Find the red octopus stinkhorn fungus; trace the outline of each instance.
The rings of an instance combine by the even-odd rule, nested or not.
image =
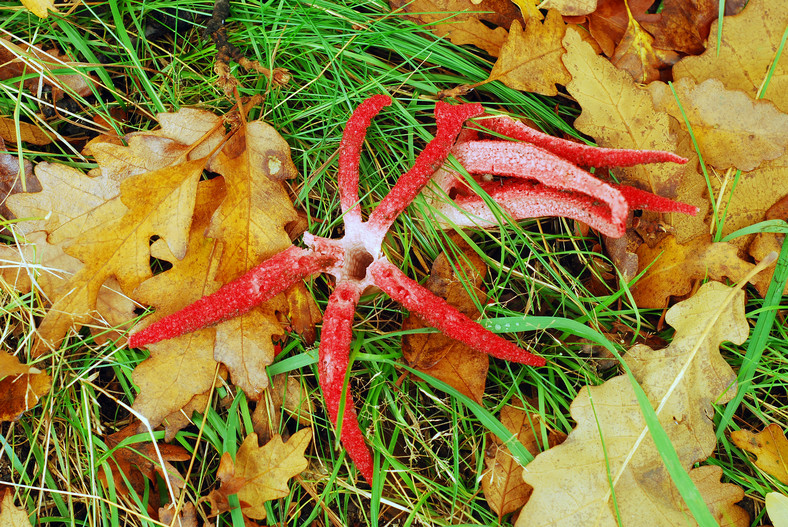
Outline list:
[[[325,312],[319,351],[319,379],[331,419],[337,424],[343,395],[345,400],[340,439],[362,475],[371,484],[373,477],[373,461],[362,434],[350,394],[342,390],[348,365],[354,314],[359,298],[368,287],[376,286],[443,333],[471,347],[494,356],[532,366],[544,366],[545,359],[526,352],[509,341],[489,331],[405,275],[382,255],[382,241],[395,219],[422,190],[452,151],[470,172],[484,172],[528,178],[489,193],[517,218],[559,214],[582,219],[604,233],[622,236],[629,203],[673,211],[690,212],[686,206],[636,189],[628,190],[603,183],[573,164],[631,164],[660,161],[684,162],[682,158],[666,152],[595,149],[546,136],[506,118],[485,119],[484,124],[494,130],[541,145],[500,141],[481,141],[466,138],[455,146],[466,119],[484,114],[481,104],[450,105],[439,101],[436,106],[437,132],[407,173],[402,176],[364,223],[358,203],[359,164],[361,149],[370,121],[392,100],[383,94],[366,99],[349,118],[340,146],[338,182],[346,235],[339,240],[304,234],[305,249],[293,246],[265,261],[221,289],[131,335],[129,345],[135,348],[178,336],[239,315],[282,292],[304,278],[317,273],[329,273],[337,279]],[[483,212],[473,197],[465,196],[458,200],[458,206],[476,214]],[[545,208],[537,202],[543,198],[549,203]]]

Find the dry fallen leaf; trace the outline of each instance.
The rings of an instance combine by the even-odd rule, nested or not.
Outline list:
[[[519,516],[517,527],[555,525],[558,517],[562,526],[606,526],[642,524],[646,517],[649,527],[685,525],[691,515],[680,497],[649,433],[629,378],[623,374],[597,386],[585,386],[572,404],[570,412],[577,425],[565,442],[537,456],[527,467],[524,478],[535,490]],[[716,446],[712,404],[725,404],[736,393],[736,375],[720,354],[719,347],[724,340],[742,344],[749,336],[749,326],[744,315],[744,293],[735,291],[732,303],[725,303],[732,290],[720,283],[710,282],[701,287],[695,296],[672,307],[666,314],[666,321],[677,330],[670,347],[658,351],[638,344],[624,358],[654,407],[658,407],[658,418],[674,447],[681,463],[696,483],[712,515],[722,526],[749,526],[748,513],[734,504],[743,498],[743,490],[736,485],[720,483],[721,470],[717,467],[691,467],[710,456]],[[616,508],[611,498],[610,479],[614,485]]]
[[[759,233],[753,239],[748,248],[748,252],[756,262],[760,262],[769,254],[773,251],[779,253],[783,244],[787,238],[785,234],[770,233]],[[764,218],[766,220],[781,220],[788,221],[788,194],[786,194],[767,211]],[[753,281],[761,296],[765,296],[772,279],[774,272],[777,270],[773,268],[768,268],[757,274]],[[786,284],[783,294],[788,296],[788,284]]]
[[[285,444],[278,435],[262,447],[258,446],[257,435],[253,433],[247,436],[238,451],[234,462],[228,451],[223,454],[217,474],[222,483],[219,489],[211,491],[208,498],[214,511],[223,512],[230,508],[227,498],[233,494],[237,494],[243,514],[250,519],[265,519],[267,514],[264,505],[266,501],[289,495],[288,480],[304,471],[308,464],[303,454],[313,436],[310,428],[297,431]]]
[[[522,480],[523,468],[514,458],[509,450],[495,434],[488,434],[490,445],[485,454],[486,471],[481,482],[485,498],[493,511],[497,514],[500,520],[503,516],[519,509],[528,501],[533,488]],[[518,441],[526,447],[531,454],[536,455],[545,448],[539,444],[542,440],[544,427],[537,414],[529,414],[522,409],[522,402],[515,397],[510,405],[503,406],[500,415],[500,421]],[[556,431],[549,431],[547,448],[551,448],[565,440],[566,434]]]
[[[610,61],[618,68],[628,72],[637,82],[645,84],[660,78],[660,70],[666,69],[673,65],[679,58],[678,54],[654,47],[654,38],[640,24],[628,10],[628,23],[624,35],[616,47]]]
[[[115,449],[106,462],[109,466],[117,493],[129,498],[132,490],[140,497],[146,492],[146,478],[149,482],[150,496],[148,504],[159,504],[159,491],[156,474],[166,481],[169,481],[177,495],[186,483],[176,468],[168,462],[173,461],[185,461],[190,459],[190,455],[186,449],[178,445],[171,445],[163,443],[158,443],[158,449],[164,462],[164,468],[160,465],[155,446],[150,442],[148,437],[146,441],[126,445],[116,449],[121,442],[137,434],[140,428],[139,423],[132,423],[124,428],[104,438],[104,442],[109,450]],[[106,473],[102,470],[97,475],[106,487],[108,484]]]
[[[645,24],[645,28],[655,37],[654,46],[664,50],[673,50],[686,54],[695,55],[704,51],[711,24],[717,18],[719,6],[718,0],[664,0],[658,21]]]
[[[411,366],[445,382],[467,396],[480,403],[484,392],[489,362],[487,354],[472,349],[440,333],[415,333],[404,335],[402,339],[403,356]],[[425,284],[428,289],[455,307],[471,319],[477,319],[480,315],[477,305],[468,293],[465,284],[470,284],[474,289],[474,293],[481,303],[486,302],[486,296],[479,288],[487,269],[482,260],[470,250],[466,250],[462,255],[451,261],[443,252],[433,263],[430,277]],[[403,321],[402,328],[404,332],[428,328],[416,315],[412,314]]]
[[[562,41],[566,26],[558,12],[551,9],[543,23],[536,19],[528,19],[524,30],[518,20],[512,22],[507,39],[502,48],[498,60],[494,65],[486,82],[497,80],[512,88],[551,96],[558,94],[555,84],[566,85],[571,78],[560,59],[564,52]]]
[[[13,143],[24,142],[39,146],[49,144],[53,141],[40,127],[34,124],[22,121],[16,121],[12,118],[4,117],[0,117],[0,139]]]
[[[54,0],[21,0],[23,5],[35,15],[41,18],[46,18],[48,15],[48,11],[51,10],[56,11],[54,4]]]
[[[705,279],[720,280],[729,279],[735,283],[748,274],[754,265],[739,258],[737,248],[729,243],[712,243],[709,236],[701,236],[681,245],[677,243],[675,237],[669,235],[653,248],[645,244],[641,245],[636,252],[641,271],[650,266],[648,271],[632,288],[632,294],[639,308],[666,308],[670,296],[683,296],[690,293],[694,281]]]
[[[133,381],[141,389],[132,406],[149,419],[151,426],[156,427],[169,415],[185,407],[195,395],[207,392],[213,383],[216,366],[214,355],[215,328],[206,328],[176,338],[150,345],[150,357],[141,363],[133,373]],[[157,312],[144,323],[150,323],[167,314],[173,312],[218,289],[221,284],[215,281],[214,276],[218,261],[218,249],[215,241],[205,237],[204,233],[218,202],[224,194],[224,183],[222,177],[199,183],[193,220],[187,253],[182,260],[167,258],[172,264],[172,268],[145,281],[133,293],[134,298],[141,302],[155,307]],[[154,245],[152,251],[156,255],[167,247]]]
[[[540,4],[540,8],[545,9],[555,9],[563,15],[566,16],[575,16],[586,15],[596,10],[598,0],[545,0]]]
[[[314,410],[312,402],[299,376],[283,374],[279,374],[272,378],[268,388],[255,408],[252,418],[254,431],[262,441],[266,442],[279,432],[280,428],[283,409],[288,413],[296,418],[300,425],[310,425]]]
[[[31,527],[29,516],[25,510],[15,506],[13,498],[13,491],[10,489],[6,489],[1,503],[0,504],[0,524],[4,527]]]
[[[788,527],[788,496],[775,492],[768,492],[765,497],[765,503],[767,512],[772,522],[774,527]]]
[[[49,86],[52,90],[52,101],[58,101],[67,93],[85,97],[91,94],[96,83],[92,77],[83,71],[89,66],[72,61],[55,50],[46,51],[16,39],[12,41],[0,37],[0,81],[20,77],[29,77],[24,82],[24,86],[33,93],[37,93],[42,86]],[[40,5],[50,4],[48,0],[30,0]],[[61,73],[61,70],[69,70],[74,73]]]
[[[770,101],[756,101],[743,92],[727,90],[721,82],[715,79],[708,79],[697,85],[691,78],[684,78],[672,84],[681,106],[680,110],[671,88],[663,83],[652,83],[649,87],[656,109],[669,114],[683,124],[686,115],[705,162],[719,169],[734,167],[746,172],[757,168],[763,161],[772,160],[783,154],[788,143],[788,115],[779,111]]]
[[[174,527],[198,527],[197,518],[197,512],[194,504],[186,502],[180,511],[176,514],[175,504],[171,503],[165,507],[159,507],[159,520],[162,524]]]
[[[717,50],[717,31],[718,21],[712,25],[707,49],[702,55],[695,57],[686,57],[673,67],[674,80],[691,77],[698,84],[709,78],[715,78],[721,81],[728,90],[741,90],[753,97],[757,95],[781,45],[785,28],[788,24],[788,2],[764,0],[750,0],[745,8],[739,15],[724,17],[721,47]],[[772,101],[782,112],[788,112],[788,62],[783,58],[776,63],[767,87],[762,95],[766,99]]]
[[[388,0],[392,11],[405,14],[416,23],[426,25],[436,36],[447,37],[456,45],[472,44],[484,50],[492,56],[498,56],[507,36],[507,31],[513,20],[522,20],[518,8],[510,0],[485,0],[481,3],[470,0]],[[488,24],[496,27],[491,28]]]
[[[640,23],[657,20],[660,15],[649,14],[645,11],[653,4],[653,0],[629,0],[628,5],[622,0],[600,0],[596,10],[587,16],[589,32],[606,56],[612,56],[616,47],[623,37],[629,25],[630,13],[636,22]]]
[[[41,397],[49,392],[52,380],[48,374],[35,367],[20,363],[17,357],[4,351],[0,351],[0,421],[16,421],[23,413],[36,405]]]
[[[739,430],[731,432],[731,440],[738,447],[757,456],[754,462],[759,468],[784,484],[788,484],[788,441],[782,428],[777,424],[773,423],[766,427],[760,433],[754,433],[747,430]]]

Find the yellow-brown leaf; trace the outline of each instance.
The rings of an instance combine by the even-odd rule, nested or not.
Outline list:
[[[48,374],[32,366],[21,364],[17,358],[4,351],[0,351],[0,422],[17,420],[23,413],[36,405],[41,397],[50,391],[51,379]]]
[[[223,485],[217,490],[211,491],[208,497],[213,509],[220,511],[227,510],[227,497],[232,494],[237,494],[244,516],[253,519],[264,519],[267,514],[264,506],[264,502],[289,495],[288,480],[297,475],[307,468],[307,462],[303,454],[312,437],[311,429],[307,428],[294,433],[287,442],[283,443],[281,437],[277,435],[264,446],[259,447],[257,435],[253,433],[247,436],[237,453],[235,461],[226,452],[222,458],[218,473]]]
[[[534,92],[552,96],[557,94],[556,84],[566,85],[571,78],[561,60],[564,50],[562,42],[566,27],[559,13],[552,9],[543,23],[534,18],[528,20],[524,29],[517,20],[513,21],[506,41],[501,49],[499,57],[490,74],[488,81],[498,80],[512,88],[529,92]]]
[[[756,456],[755,465],[768,474],[776,478],[784,484],[788,484],[788,441],[783,430],[778,424],[772,423],[757,434],[746,430],[739,430],[731,432],[731,440],[738,447]]]

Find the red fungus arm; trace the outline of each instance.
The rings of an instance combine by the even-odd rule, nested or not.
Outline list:
[[[159,320],[142,330],[131,335],[129,339],[129,347],[139,347],[175,337],[212,325],[247,312],[257,305],[284,291],[305,277],[329,267],[335,262],[333,258],[317,254],[311,251],[292,246],[255,267],[234,281],[227,284],[214,293],[200,299],[186,307]]]
[[[510,342],[489,331],[431,292],[406,276],[395,266],[380,259],[370,265],[368,270],[375,284],[410,311],[415,313],[430,325],[438,329],[447,336],[480,351],[499,358],[533,366],[545,366],[545,359],[522,350]]]
[[[466,119],[483,114],[483,107],[479,104],[450,105],[442,102],[437,102],[435,110],[437,125],[437,131],[434,137],[416,159],[412,168],[402,176],[369,217],[368,223],[371,231],[381,236],[389,229],[396,218],[414,199],[444,162],[452,148]]]
[[[698,208],[694,206],[667,198],[633,187],[626,185],[613,185],[621,192],[631,209],[642,209],[651,210],[657,212],[675,212],[687,214],[694,216],[698,213]]]
[[[505,184],[500,192],[494,192],[494,186],[489,186],[493,196],[516,219],[549,215],[557,215],[581,219],[609,236],[620,236],[624,233],[628,209],[627,203],[619,190],[593,176],[584,170],[544,149],[527,143],[485,140],[465,142],[456,146],[452,152],[469,173],[490,174],[536,180],[551,189],[540,190],[532,185]],[[556,204],[555,210],[547,209],[535,199],[542,193]],[[593,206],[597,201],[605,207]]]
[[[577,143],[545,134],[530,127],[521,122],[505,116],[500,116],[480,121],[479,126],[511,138],[527,142],[547,150],[577,165],[599,167],[622,167],[648,163],[665,162],[670,162],[682,164],[686,163],[687,159],[670,152],[653,150],[638,150],[601,148]]]
[[[380,94],[371,97],[362,102],[352,114],[346,125],[339,148],[339,162],[338,181],[341,207],[347,221],[361,223],[361,212],[358,205],[359,175],[359,168],[361,149],[367,130],[373,118],[379,113],[382,108],[391,104],[391,97]]]
[[[341,442],[364,478],[371,484],[373,479],[373,461],[358,423],[353,400],[349,392],[344,392],[344,382],[349,363],[349,351],[352,338],[352,327],[355,310],[360,294],[358,283],[349,281],[340,281],[330,297],[324,315],[319,352],[318,374],[320,384],[332,422],[337,423],[340,405],[344,394],[345,401],[341,424]]]

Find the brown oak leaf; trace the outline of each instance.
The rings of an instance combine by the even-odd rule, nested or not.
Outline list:
[[[286,443],[277,435],[262,447],[258,446],[258,439],[256,433],[248,434],[233,460],[229,452],[223,454],[217,474],[222,483],[219,489],[211,491],[207,498],[215,512],[223,512],[230,509],[228,497],[233,494],[237,494],[243,514],[250,519],[264,519],[267,515],[264,505],[266,501],[289,495],[288,480],[304,471],[308,464],[304,454],[312,436],[312,429],[306,428],[294,433]]]
[[[47,373],[33,366],[20,363],[17,357],[4,351],[0,351],[0,421],[15,421],[26,411],[35,406],[41,397],[49,392],[51,385],[51,378]]]
[[[487,502],[500,519],[504,516],[521,508],[528,500],[533,488],[523,480],[523,468],[514,458],[503,442],[493,434],[488,434],[489,446],[485,454],[485,462],[487,469],[481,481],[483,491]],[[500,421],[519,442],[524,445],[531,454],[536,455],[545,448],[541,443],[544,427],[538,414],[530,414],[522,409],[522,402],[514,397],[510,404],[503,407],[500,414]],[[552,429],[548,434],[548,449],[566,440],[566,434]]]
[[[185,484],[183,478],[170,461],[185,461],[190,459],[190,455],[186,449],[178,445],[171,445],[163,443],[154,446],[148,434],[142,434],[137,442],[130,439],[137,434],[140,428],[139,423],[133,423],[103,439],[107,447],[112,452],[106,462],[110,470],[116,492],[128,498],[132,492],[141,497],[146,491],[146,485],[150,485],[149,512],[154,512],[153,504],[159,505],[159,490],[156,475],[169,482],[177,496]],[[105,486],[109,485],[106,474],[103,470],[97,475]],[[160,462],[157,447],[164,465]]]
[[[403,356],[411,366],[445,382],[481,404],[483,396],[489,363],[488,355],[472,349],[440,333],[408,333],[402,337]],[[433,263],[430,277],[425,284],[428,289],[455,307],[471,319],[476,319],[481,315],[476,303],[466,288],[466,284],[472,286],[474,295],[480,303],[486,302],[486,295],[479,289],[487,269],[482,259],[467,247],[459,257],[450,259],[443,252]],[[407,332],[428,328],[416,315],[412,314],[403,320],[402,329]]]

